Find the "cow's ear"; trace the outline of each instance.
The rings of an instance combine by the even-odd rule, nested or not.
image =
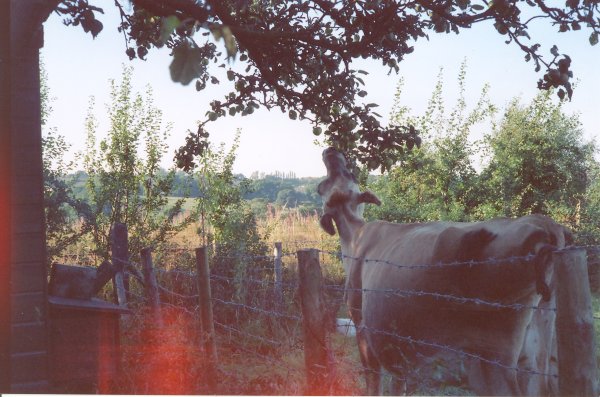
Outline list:
[[[328,214],[324,214],[320,219],[320,224],[323,229],[329,234],[334,236],[336,232],[333,223],[333,219],[332,215]]]
[[[370,203],[378,205],[378,206],[381,205],[381,202],[373,193],[369,191],[364,191],[366,192],[362,192],[359,196],[359,203]]]

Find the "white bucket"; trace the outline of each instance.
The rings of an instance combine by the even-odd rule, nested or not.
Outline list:
[[[336,331],[341,334],[347,336],[355,336],[356,334],[356,329],[351,319],[345,318],[336,318]]]

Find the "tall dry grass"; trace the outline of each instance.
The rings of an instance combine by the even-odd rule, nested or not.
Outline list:
[[[269,326],[269,321],[252,312],[246,322],[230,323],[245,333],[245,337],[229,333],[217,327],[217,346],[219,357],[218,380],[216,389],[206,390],[207,381],[204,377],[204,365],[195,300],[186,306],[161,298],[164,325],[158,328],[143,303],[144,288],[132,278],[132,300],[130,304],[133,314],[121,322],[122,372],[104,392],[124,394],[233,394],[296,395],[304,393],[305,384],[303,354],[299,328],[293,328],[293,332],[284,327]],[[284,278],[294,279],[297,269],[295,253],[298,249],[315,248],[323,251],[321,262],[326,284],[340,284],[343,277],[342,267],[335,255],[327,254],[339,250],[338,236],[330,236],[320,229],[318,213],[268,205],[263,216],[257,218],[259,233],[271,247],[276,242],[282,242],[283,254]],[[168,241],[163,249],[153,252],[154,267],[161,270],[187,269],[194,273],[194,248],[204,244],[200,231],[203,223],[198,219]],[[335,336],[331,340],[336,363],[335,388],[330,394],[350,395],[358,393],[361,388],[356,347],[353,340]],[[83,241],[62,256],[65,263],[97,265],[98,261],[85,255],[92,251],[87,242]],[[180,285],[191,280],[170,282],[159,273],[161,285],[184,295],[194,295],[195,279],[185,288]],[[284,312],[292,312],[299,316],[299,303],[291,287]],[[265,349],[265,343],[247,336],[252,335],[283,341],[278,349]],[[112,288],[110,282],[103,294],[105,300],[111,300]],[[269,309],[269,304],[257,301],[249,304]],[[222,308],[214,307],[216,319],[223,316]],[[205,230],[210,231],[210,225],[204,223]],[[340,309],[339,305],[331,307],[336,311]],[[338,301],[342,298],[337,296],[331,300]]]
[[[330,236],[319,227],[319,214],[315,211],[305,212],[298,208],[285,208],[266,203],[264,215],[258,216],[257,222],[260,233],[269,243],[282,242],[284,247],[291,247],[304,246],[301,248],[314,248],[335,250],[338,246],[338,236]],[[202,221],[198,219],[173,238],[173,243],[182,246],[192,244],[203,244],[201,233]],[[205,221],[204,226],[208,234],[212,230],[209,224]],[[183,214],[182,219],[187,215]]]

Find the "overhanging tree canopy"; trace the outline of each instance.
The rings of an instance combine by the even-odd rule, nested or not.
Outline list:
[[[542,18],[562,32],[585,28],[590,30],[589,43],[595,46],[600,30],[600,0],[567,0],[562,2],[538,0],[320,0],[312,1],[216,0],[114,0],[121,14],[120,30],[124,35],[127,56],[144,59],[150,49],[166,46],[172,50],[173,60],[170,69],[173,80],[186,85],[194,81],[198,90],[219,82],[211,65],[227,67],[225,61],[233,58],[247,66],[243,73],[229,67],[226,73],[234,88],[232,92],[211,102],[211,109],[197,131],[190,134],[175,156],[182,169],[193,168],[195,156],[200,155],[207,146],[205,123],[227,115],[248,115],[258,108],[279,108],[293,119],[306,119],[312,122],[314,135],[324,134],[328,141],[372,169],[389,169],[403,149],[419,143],[419,137],[411,126],[382,126],[374,105],[361,103],[360,99],[367,94],[361,76],[367,72],[352,68],[352,61],[359,58],[378,59],[392,71],[398,71],[398,65],[406,54],[413,52],[415,42],[431,33],[456,33],[484,21],[491,21],[498,34],[505,36],[508,43],[519,47],[538,72],[545,71],[537,84],[540,89],[558,88],[557,94],[561,99],[572,95],[571,59],[554,45],[546,54],[528,33],[531,22]],[[55,0],[53,9],[64,16],[67,25],[78,25],[95,36],[103,29],[97,16],[103,9],[88,4],[87,0]],[[210,35],[224,41],[226,52],[220,52]]]

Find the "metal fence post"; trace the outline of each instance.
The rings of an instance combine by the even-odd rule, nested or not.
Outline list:
[[[210,285],[210,273],[208,255],[208,251],[206,246],[195,249],[198,283],[201,329],[201,340],[202,346],[206,355],[206,362],[205,373],[207,381],[207,386],[212,390],[216,384],[215,374],[216,375],[217,356],[215,335]]]
[[[559,395],[598,396],[598,370],[595,357],[596,345],[594,330],[590,288],[588,278],[586,253],[585,249],[571,249],[555,252],[553,256],[554,266],[557,282],[557,313],[556,322],[559,376]]]
[[[297,251],[299,275],[299,292],[301,303],[303,322],[305,365],[307,378],[307,386],[306,395],[325,395],[329,394],[331,374],[332,370],[328,357],[328,342],[326,336],[326,331],[324,303],[321,289],[322,283],[322,275],[319,260],[319,252],[315,249],[305,249]]]
[[[153,317],[159,327],[162,327],[162,315],[160,311],[160,300],[157,281],[154,273],[152,257],[152,250],[149,246],[142,249],[140,253],[143,268],[144,284],[145,294]]]
[[[275,281],[274,286],[276,309],[281,310],[283,306],[282,280],[282,242],[275,242],[274,247],[274,277]]]

